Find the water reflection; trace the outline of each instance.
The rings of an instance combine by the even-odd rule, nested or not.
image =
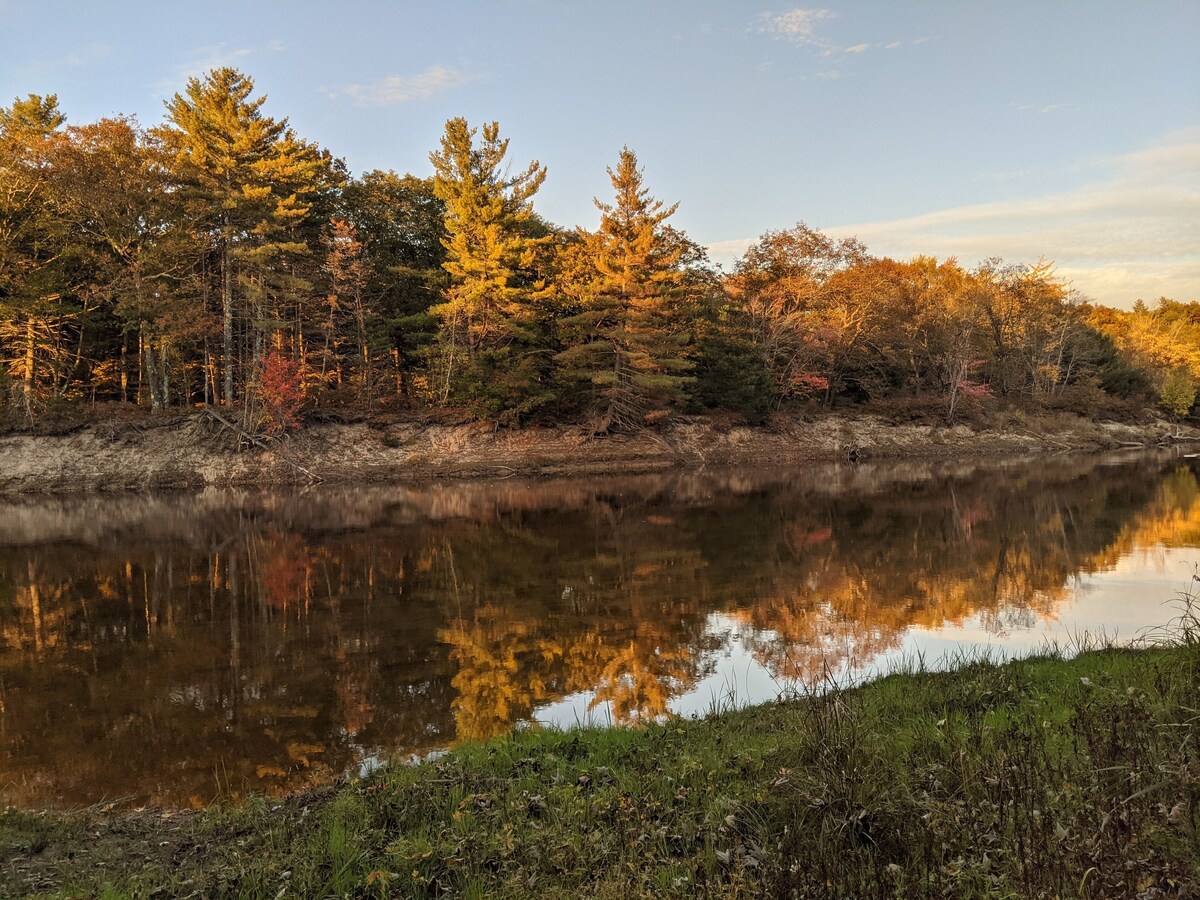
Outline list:
[[[196,494],[0,501],[0,791],[7,802],[27,806],[91,804],[107,797],[183,806],[250,790],[284,791],[324,780],[377,753],[420,751],[497,733],[554,709],[598,709],[619,722],[660,716],[688,692],[709,681],[735,645],[778,683],[861,667],[897,648],[913,628],[937,631],[970,620],[994,635],[1027,629],[1060,610],[1080,575],[1107,569],[1141,547],[1200,545],[1200,488],[1192,461],[1161,455],[1135,458],[1063,458],[1026,463],[814,467],[801,472],[733,472],[274,493],[211,491]]]

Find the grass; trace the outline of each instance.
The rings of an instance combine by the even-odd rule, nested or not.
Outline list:
[[[1057,651],[1006,664],[966,658],[949,672],[928,672],[920,665],[853,689],[635,729],[527,731],[284,801],[258,801],[165,818],[162,813],[0,814],[0,894],[60,896],[439,897],[758,897],[1188,897],[1200,894],[1200,751],[1196,742],[1200,632],[1191,606],[1172,628],[1138,648],[1089,650],[1068,658]]]

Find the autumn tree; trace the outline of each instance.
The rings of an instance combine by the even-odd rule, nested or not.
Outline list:
[[[47,369],[55,391],[59,391],[65,325],[79,312],[73,295],[81,280],[76,266],[77,256],[69,228],[60,213],[56,155],[63,141],[61,129],[65,121],[54,95],[29,95],[0,110],[0,336],[7,359],[7,368],[17,380],[25,414],[31,417],[43,369]]]
[[[430,310],[442,323],[439,359],[441,401],[464,400],[487,411],[521,414],[534,410],[544,399],[544,349],[540,346],[538,299],[543,287],[534,270],[538,246],[546,240],[530,233],[529,226],[534,215],[531,201],[545,179],[546,171],[536,160],[514,175],[504,164],[509,142],[500,138],[498,123],[492,122],[474,130],[462,117],[447,121],[439,150],[429,154],[435,170],[434,194],[445,206],[444,268],[451,278],[442,303]]]
[[[779,395],[784,398],[819,397],[827,403],[831,402],[850,356],[863,346],[872,311],[862,294],[853,292],[839,276],[865,263],[869,258],[865,246],[854,238],[836,240],[800,222],[790,230],[766,233],[738,262],[727,288],[752,320],[762,352],[773,375]]]
[[[138,371],[142,373],[149,402],[156,409],[171,403],[171,362],[180,363],[182,346],[206,333],[207,319],[187,304],[186,277],[192,243],[182,221],[161,147],[130,118],[117,117],[67,129],[60,156],[61,216],[92,253],[92,280],[119,328],[119,363],[114,367],[99,360],[98,369],[112,374],[122,400],[128,396],[129,369],[126,357],[130,335],[136,340]],[[93,374],[93,389],[103,377],[99,371]]]
[[[1142,373],[1144,386],[1139,384],[1138,376],[1130,373],[1120,360],[1110,360],[1105,374],[1119,385],[1136,393],[1140,386],[1153,392],[1164,409],[1176,416],[1186,415],[1193,406],[1200,377],[1200,303],[1183,303],[1161,297],[1152,307],[1139,299],[1129,311],[1091,306],[1082,311],[1088,323],[1114,345],[1133,371]]]
[[[615,192],[615,203],[594,202],[602,214],[597,232],[582,232],[582,257],[586,273],[575,288],[577,311],[560,322],[568,348],[556,356],[564,378],[593,386],[594,432],[634,428],[663,414],[674,403],[684,399],[692,363],[685,357],[690,335],[686,312],[686,272],[681,264],[687,240],[664,224],[677,208],[677,203],[669,206],[649,195],[635,153],[626,146],[621,151],[616,169],[607,170]]]

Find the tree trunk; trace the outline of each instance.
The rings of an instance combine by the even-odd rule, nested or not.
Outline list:
[[[231,409],[234,402],[234,363],[232,267],[230,250],[227,243],[222,245],[222,292],[224,375],[224,405]]]
[[[161,397],[159,389],[157,370],[154,355],[153,342],[144,340],[142,342],[143,347],[142,351],[152,410],[158,412],[161,408]]]
[[[160,352],[159,359],[161,367],[161,377],[160,381],[161,393],[161,403],[162,407],[166,408],[170,406],[170,367],[168,361],[168,348],[165,338],[160,344]]]

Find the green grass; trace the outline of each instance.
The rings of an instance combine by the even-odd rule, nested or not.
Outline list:
[[[67,896],[693,897],[697,896],[1068,897],[1195,896],[1200,889],[1200,753],[1196,739],[1200,648],[1195,627],[1174,629],[1168,646],[1084,652],[1068,660],[1054,653],[1002,665],[965,659],[951,672],[907,671],[854,689],[636,729],[528,731],[287,801],[264,800],[165,819],[159,814],[0,815],[0,894]]]

